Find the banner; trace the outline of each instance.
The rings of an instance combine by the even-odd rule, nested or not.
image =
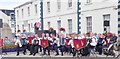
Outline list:
[[[85,47],[86,45],[86,39],[84,38],[85,39],[76,40],[75,38],[74,43],[74,48],[77,50],[79,50]]]
[[[41,46],[44,48],[48,47],[48,40],[47,39],[43,39],[39,41],[41,41]]]
[[[28,37],[29,44],[32,44],[32,39],[33,41],[34,37]]]
[[[0,49],[3,45],[3,39],[0,39]]]
[[[87,42],[86,38],[82,38],[84,39],[81,39],[83,43],[83,49],[85,47]]]

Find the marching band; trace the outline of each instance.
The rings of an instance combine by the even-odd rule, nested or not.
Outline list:
[[[26,51],[30,51],[29,52],[29,55],[33,55],[34,57],[37,53],[41,52],[43,54],[41,55],[46,55],[50,56],[52,53],[50,52],[55,52],[55,56],[62,55],[60,56],[64,56],[64,53],[68,53],[73,55],[74,58],[77,54],[77,56],[81,54],[82,56],[86,56],[90,55],[90,54],[95,52],[99,52],[100,56],[101,55],[106,52],[103,52],[104,47],[107,47],[108,48],[108,52],[110,51],[111,52],[112,47],[116,48],[114,47],[117,45],[113,45],[117,42],[118,43],[117,41],[119,41],[117,36],[114,34],[107,34],[109,35],[104,34],[88,33],[81,35],[83,34],[74,34],[76,33],[68,34],[61,34],[61,33],[57,35],[54,34],[44,33],[41,34],[41,37],[38,36],[38,34],[36,34],[33,36],[32,34],[26,35],[24,33],[20,33],[20,32],[14,37],[16,37],[15,44],[16,46],[17,56],[19,56],[19,52],[23,51],[23,53],[25,56],[28,52]],[[109,53],[106,53],[108,54],[109,54]]]

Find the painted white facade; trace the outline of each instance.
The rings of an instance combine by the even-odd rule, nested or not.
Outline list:
[[[89,3],[86,3],[85,0],[82,0],[81,8],[82,6],[81,10],[82,8],[81,21],[81,31],[82,33],[86,33],[87,29],[86,28],[86,17],[91,16],[92,16],[92,32],[97,33],[103,33],[104,31],[103,22],[104,18],[103,20],[103,15],[110,14],[110,32],[114,33],[118,33],[118,25],[117,27],[118,23],[118,13],[117,15],[118,11],[117,8],[116,10],[118,3],[118,1],[116,0],[112,1],[114,0],[98,0],[100,1],[93,0]]]
[[[32,0],[30,1],[25,3],[15,8],[16,20],[16,25],[17,23],[16,28],[16,30],[22,30],[20,31],[26,30],[28,32],[34,32],[34,26],[35,22],[40,22],[40,0]],[[35,13],[35,5],[37,5],[37,13]],[[30,15],[28,15],[28,6],[30,9]],[[23,14],[25,15],[22,15],[22,8],[23,10]],[[19,29],[18,27],[19,25]],[[24,25],[24,29],[23,27]],[[30,25],[30,29],[29,27]]]
[[[86,17],[91,16],[92,18],[92,32],[97,33],[102,33],[104,32],[103,21],[104,23],[103,15],[110,14],[110,32],[117,33],[118,33],[118,10],[116,9],[118,4],[118,1],[116,0],[91,0],[91,2],[89,3],[85,3],[89,0],[80,0],[81,4],[81,21],[80,19],[81,25],[80,24],[81,28],[81,33],[85,33],[87,32]],[[48,30],[50,26],[51,27],[54,28],[58,33],[58,23],[56,22],[61,21],[61,27],[64,27],[66,29],[66,33],[69,33],[68,24],[68,19],[72,19],[72,32],[76,32],[77,33],[78,28],[77,24],[78,26],[77,11],[77,4],[78,0],[74,0],[74,1],[72,0],[72,7],[69,8],[68,5],[68,0],[61,0],[61,7],[62,8],[58,9],[57,2],[59,0],[43,0],[43,20],[44,30]],[[19,7],[19,6],[16,8],[15,9],[17,24],[17,25],[15,26],[19,25],[19,29],[21,30],[23,30],[22,25],[24,25],[24,22],[28,24],[30,24],[30,26],[33,26],[34,23],[40,21],[40,1],[38,0],[30,0],[32,1],[32,5],[31,3],[27,4],[26,3]],[[26,31],[34,32],[34,27],[30,27],[30,31],[27,24],[24,29],[28,30]],[[37,4],[38,6],[38,12],[36,16],[35,14],[35,9],[34,5]],[[48,12],[48,9],[47,2],[50,2],[50,12]],[[24,11],[24,16],[22,19],[21,9],[25,10]],[[27,8],[30,7],[30,16],[28,16],[28,13]],[[19,12],[19,17],[17,17],[17,9]],[[17,29],[18,31],[18,28],[16,27]],[[50,23],[49,25],[47,24]]]
[[[43,1],[44,3],[43,2],[44,6],[43,4],[44,9],[43,7],[44,13],[43,12],[44,24],[44,28],[45,30],[49,29],[48,24],[49,21],[50,23],[50,27],[54,28],[58,33],[59,28],[58,27],[57,21],[61,21],[61,27],[65,28],[67,33],[69,32],[68,27],[68,19],[71,19],[72,21],[72,25],[73,29],[72,27],[72,32],[76,32],[77,34],[77,9],[76,5],[77,7],[77,2],[76,1],[78,0],[73,1],[72,3],[72,7],[68,7],[68,0],[64,0],[64,1],[61,0],[61,9],[58,9],[57,4],[57,0],[45,0]],[[47,2],[50,2],[50,12],[47,11]]]

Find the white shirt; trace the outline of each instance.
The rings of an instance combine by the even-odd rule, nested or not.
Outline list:
[[[19,45],[19,47],[23,47],[22,46],[20,39],[21,38],[17,38],[15,42],[15,45]]]
[[[74,47],[73,39],[69,41],[68,44],[69,45],[71,45],[73,49]]]
[[[92,46],[96,46],[97,44],[98,39],[94,36],[92,38],[92,42],[89,44]]]
[[[40,39],[41,40],[38,36],[38,38],[34,38],[32,41],[32,45],[34,42],[34,40],[37,40],[35,39],[39,40],[39,45],[41,45]]]

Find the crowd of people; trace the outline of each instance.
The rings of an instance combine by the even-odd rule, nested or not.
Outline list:
[[[63,56],[65,52],[66,53],[73,54],[73,58],[74,57],[77,55],[87,56],[91,54],[93,52],[97,52],[101,55],[105,53],[106,52],[103,52],[104,47],[105,47],[109,50],[114,48],[114,50],[119,50],[118,45],[120,48],[120,35],[117,35],[113,33],[98,33],[100,34],[92,33],[78,34],[74,33],[70,34],[66,34],[60,33],[56,35],[47,33],[42,33],[40,38],[37,33],[36,35],[35,33],[34,37],[32,34],[27,35],[23,32],[22,34],[19,30],[15,37],[16,38],[15,43],[17,51],[17,55],[18,57],[20,53],[18,53],[22,51],[19,49],[23,48],[22,49],[24,55],[28,54],[28,52],[26,50],[30,51],[29,55],[33,55],[34,57],[37,53],[41,52],[43,56],[44,55],[48,55],[50,56],[52,51],[55,51],[56,54],[54,55],[56,56],[60,55]],[[86,38],[85,47],[79,50],[79,51],[75,49],[74,44],[75,43],[74,40],[80,40],[84,38]],[[48,40],[48,46],[44,47],[40,44],[42,44],[41,41],[42,40]],[[68,41],[66,40],[69,39]],[[114,56],[114,51],[113,54]]]

